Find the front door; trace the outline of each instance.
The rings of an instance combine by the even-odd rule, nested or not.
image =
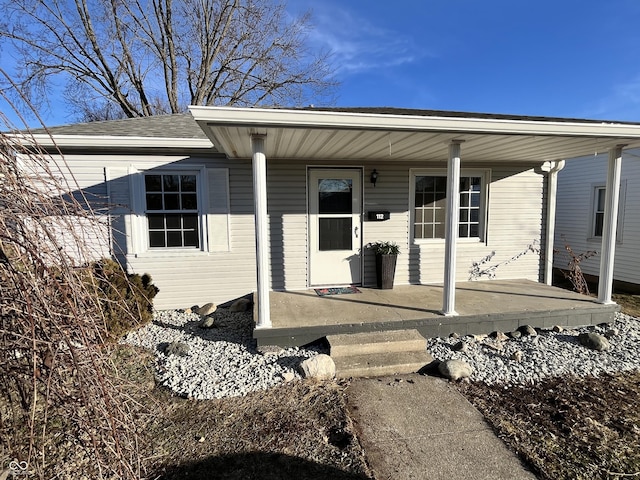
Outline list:
[[[356,284],[361,283],[361,231],[362,195],[361,185],[362,171],[358,169],[309,169],[309,210],[310,282],[312,286]]]

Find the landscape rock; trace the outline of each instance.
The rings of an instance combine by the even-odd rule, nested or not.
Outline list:
[[[579,334],[578,339],[581,345],[596,351],[605,351],[610,350],[611,346],[610,343],[606,337],[602,335],[592,332],[587,333],[583,333]]]
[[[215,312],[217,308],[216,304],[212,303],[207,303],[201,307],[193,309],[195,308],[192,307],[192,312],[197,314],[201,316],[207,316]]]
[[[619,333],[618,329],[614,328],[606,331],[604,335],[607,339],[611,339],[613,337],[618,335]]]
[[[530,325],[522,325],[516,330],[519,331],[522,335],[531,336],[537,336],[538,334],[534,327]]]
[[[284,381],[285,382],[287,383],[293,381],[295,378],[295,374],[292,372],[286,371],[288,372],[284,372],[282,376]]]
[[[472,373],[472,369],[470,365],[462,360],[454,359],[450,359],[444,361],[439,364],[438,369],[441,375],[448,379],[455,381],[465,378],[468,378]]]
[[[466,352],[468,349],[467,345],[464,341],[460,341],[455,344],[452,345],[451,348],[452,351],[462,352]]]
[[[324,354],[320,354],[313,357],[305,359],[299,366],[300,374],[305,378],[313,378],[321,380],[326,380],[333,379],[336,373],[336,369],[334,361],[329,355]]]
[[[189,345],[183,342],[178,341],[176,342],[172,342],[167,345],[165,351],[166,355],[175,355],[183,357],[188,355],[189,349],[190,349]]]
[[[500,331],[495,331],[489,334],[489,338],[496,339],[494,340],[501,341],[506,341],[508,338],[508,336],[504,333]]]
[[[232,304],[230,308],[230,312],[243,312],[248,311],[251,305],[251,301],[245,298],[242,298],[237,300]]]
[[[514,331],[512,331],[507,334],[510,338],[514,339],[518,339],[522,337],[522,333],[520,331],[516,330]]]
[[[558,333],[563,332],[564,330],[563,326],[555,325],[552,327],[552,331]]]
[[[522,362],[523,354],[523,352],[519,350],[516,351],[511,354],[510,359],[515,361],[518,362]]]
[[[209,316],[206,316],[199,325],[199,327],[205,329],[214,328],[215,326],[215,321],[213,317]]]
[[[459,338],[459,334],[456,332],[452,332],[449,336],[449,338],[457,339]]]

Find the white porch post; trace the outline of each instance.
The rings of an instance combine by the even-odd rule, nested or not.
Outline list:
[[[462,141],[453,140],[449,146],[449,156],[447,168],[447,187],[446,210],[445,239],[444,276],[443,301],[443,308],[442,313],[447,316],[454,316],[458,315],[455,309],[455,288],[456,266],[456,249],[458,236],[460,192],[460,154]]]
[[[554,240],[555,234],[556,205],[557,189],[557,180],[558,172],[563,169],[566,161],[562,160],[561,161],[549,162],[547,198],[547,214],[546,237],[546,243],[544,253],[544,280],[547,285],[552,285],[553,275]]]
[[[253,179],[255,229],[257,276],[257,295],[258,317],[256,323],[256,328],[271,328],[269,293],[270,289],[270,275],[268,243],[267,191],[266,172],[265,135],[251,135]]]
[[[619,145],[609,150],[608,171],[605,195],[605,204],[601,251],[601,256],[598,291],[599,292],[598,301],[603,304],[611,304],[616,303],[611,300],[613,279],[617,223],[622,157],[622,149],[624,145]]]

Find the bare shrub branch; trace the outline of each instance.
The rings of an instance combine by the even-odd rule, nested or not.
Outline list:
[[[567,270],[561,269],[560,270],[565,279],[570,281],[575,291],[579,293],[589,295],[589,288],[580,266],[580,262],[596,255],[597,255],[598,251],[591,250],[576,254],[568,243],[564,235],[560,235],[564,243],[564,247],[569,257],[567,264]]]
[[[29,133],[13,129],[6,117],[0,114],[0,372],[0,465],[6,465],[13,460],[27,463],[29,475],[39,478],[52,478],[60,474],[59,467],[66,459],[59,457],[65,443],[72,439],[75,467],[90,478],[114,478],[131,479],[140,477],[135,428],[130,401],[113,379],[108,346],[103,343],[108,333],[99,294],[96,289],[97,280],[88,266],[98,253],[93,246],[97,243],[108,245],[107,230],[89,201],[75,183],[63,160],[41,149]],[[137,314],[124,311],[134,323]]]

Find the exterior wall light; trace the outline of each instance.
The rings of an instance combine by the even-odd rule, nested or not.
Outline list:
[[[374,187],[376,186],[377,181],[378,177],[378,173],[376,169],[374,169],[371,174],[370,179],[370,180]]]

